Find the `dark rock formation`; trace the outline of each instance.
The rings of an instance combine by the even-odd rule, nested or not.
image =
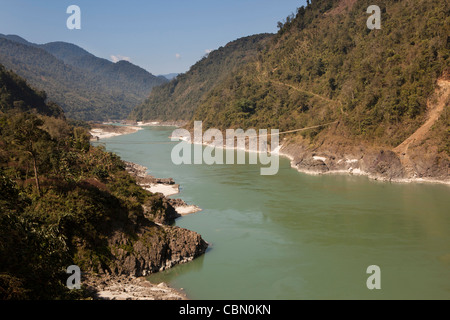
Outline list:
[[[104,272],[109,272],[116,275],[129,275],[137,277],[144,276],[168,269],[178,264],[185,263],[191,261],[205,253],[208,245],[198,233],[176,227],[160,226],[151,224],[140,228],[134,241],[130,241],[130,237],[123,233],[115,233],[108,241],[111,252],[115,259],[113,264]]]
[[[315,159],[311,157],[308,157],[301,159],[296,165],[297,168],[302,171],[308,171],[316,173],[325,173],[329,171],[329,169],[326,164],[326,163],[320,160],[315,160]]]
[[[363,162],[367,168],[367,172],[373,177],[379,177],[386,180],[401,179],[405,177],[403,168],[399,158],[394,152],[390,151],[381,150],[374,158],[369,156],[364,158]]]

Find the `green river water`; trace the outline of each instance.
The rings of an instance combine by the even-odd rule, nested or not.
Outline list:
[[[175,166],[171,160],[171,150],[175,144],[167,143],[174,128],[150,127],[134,134],[116,137],[100,141],[108,151],[113,151],[126,160],[146,166],[152,175],[162,178],[174,178],[181,186],[181,192],[177,197],[201,207],[204,211],[178,219],[175,225],[198,232],[211,245],[206,254],[192,262],[152,276],[150,280],[156,283],[164,281],[176,288],[183,288],[190,299],[218,299],[287,300],[310,299],[450,299],[450,187],[445,185],[417,184],[400,184],[372,181],[365,177],[342,175],[308,176],[291,169],[289,160],[281,157],[279,174],[272,176],[261,176],[258,165],[189,165]],[[368,278],[367,269],[371,264],[381,267],[381,290],[368,290],[366,283]]]

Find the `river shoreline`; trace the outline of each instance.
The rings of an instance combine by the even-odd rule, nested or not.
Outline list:
[[[89,274],[84,274],[82,282],[90,297],[96,300],[144,300],[148,301],[153,300],[189,300],[183,289],[176,289],[171,287],[166,283],[162,282],[158,284],[151,283],[146,277],[136,277],[129,275],[119,275],[103,274],[99,275]],[[147,174],[147,168],[135,163],[124,161],[128,173],[137,179],[139,185],[146,190],[167,191],[163,187],[173,186],[173,188],[179,190],[179,186],[174,183],[173,179],[163,179],[155,178]],[[176,219],[183,216],[201,211],[200,208],[194,205],[189,205],[181,199],[171,199],[166,197],[179,193],[171,192],[167,193],[159,192],[168,200],[169,204],[173,206],[177,214],[171,217],[171,219]],[[146,189],[148,181],[152,183],[153,187]],[[162,223],[156,223],[162,226]]]
[[[325,175],[342,175],[363,176],[375,181],[395,183],[418,183],[450,185],[450,179],[443,180],[438,178],[420,177],[404,177],[403,168],[396,163],[395,155],[393,154],[390,159],[383,161],[383,165],[389,170],[393,169],[393,173],[384,172],[380,173],[373,170],[366,170],[373,164],[367,164],[364,158],[367,156],[374,163],[379,161],[376,157],[383,158],[385,154],[393,153],[389,150],[380,150],[378,154],[369,154],[363,153],[356,156],[350,156],[334,154],[330,151],[321,153],[302,151],[302,146],[298,145],[285,143],[278,148],[274,153],[291,160],[291,167],[301,173],[314,176]],[[143,129],[144,126],[166,126],[181,127],[186,122],[178,121],[169,122],[131,123],[134,125],[118,126],[108,125],[107,128],[102,129],[102,137],[96,140],[127,134],[131,134]],[[170,196],[178,194],[180,190],[163,184],[154,184],[146,187],[146,190],[156,193],[162,193],[166,196]],[[228,149],[260,153],[259,151],[252,151],[247,148],[243,149],[236,146],[229,148],[225,145],[220,149],[229,150]],[[216,147],[212,144],[204,141],[200,142],[192,141],[191,144],[200,144],[211,147]],[[93,129],[90,134],[94,135],[97,131],[92,131],[97,129]],[[181,207],[179,211],[185,211]]]
[[[183,289],[176,289],[163,282],[158,284],[153,284],[145,277],[136,277],[129,275],[119,275],[103,274],[99,275],[89,274],[83,274],[83,283],[90,297],[97,300],[189,300]],[[155,194],[161,194],[173,208],[176,213],[168,218],[175,220],[180,217],[195,213],[203,210],[197,206],[188,204],[184,201],[180,199],[173,199],[169,197],[179,194],[179,185],[171,178],[166,179],[156,178],[148,174],[148,168],[135,163],[124,161],[127,172],[136,179],[138,185],[144,189]],[[142,127],[131,126],[97,125],[90,132],[92,136],[91,141],[96,141],[122,135],[131,134],[143,129]],[[154,221],[159,225],[163,226],[163,221],[158,222]]]
[[[187,125],[188,121],[181,120],[179,121],[149,121],[145,122],[141,121],[140,122],[130,121],[122,121],[121,123],[124,125],[128,126],[147,127],[183,127]]]
[[[291,161],[291,168],[301,173],[312,176],[329,175],[341,175],[360,176],[369,178],[370,180],[384,182],[404,184],[417,183],[450,185],[450,179],[445,180],[439,179],[417,177],[413,178],[396,177],[388,176],[374,172],[369,172],[361,168],[368,165],[363,162],[364,154],[357,157],[349,157],[333,155],[331,156],[319,156],[312,152],[300,155],[296,154],[301,147],[294,145],[289,145],[285,144],[278,147],[272,154],[277,154],[281,157],[284,157]],[[245,148],[238,148],[236,145],[231,148],[225,145],[218,147],[211,143],[200,141],[191,141],[190,144],[195,145],[202,145],[208,147],[219,148],[225,150],[243,151],[249,153],[256,153],[260,155],[261,151],[248,149],[248,142]],[[335,169],[329,169],[326,164],[333,159],[333,166],[339,168]],[[307,165],[302,168],[299,164],[306,159]],[[185,139],[179,139],[185,142],[190,143]],[[384,154],[383,149],[380,154]],[[402,168],[396,170],[401,171]]]
[[[438,184],[450,186],[450,181],[447,177],[447,180],[419,177],[409,178],[401,177],[399,173],[395,173],[399,176],[391,176],[365,170],[364,167],[369,167],[364,161],[365,154],[354,157],[337,156],[337,155],[318,156],[313,153],[300,155],[296,154],[296,146],[283,146],[279,154],[291,161],[291,167],[301,173],[313,176],[328,175],[341,175],[362,176],[374,181],[404,184],[418,183],[421,184]],[[404,169],[400,167],[395,169],[399,172]],[[376,161],[376,159],[369,159],[372,161]],[[385,151],[380,151],[381,155]],[[372,158],[376,158],[375,154]]]
[[[349,212],[348,213],[343,210],[345,212],[338,212],[336,215],[336,211],[332,208],[329,213],[334,215],[332,216],[345,217],[345,215],[349,213],[353,215],[355,211],[355,209],[358,209],[365,210],[365,207],[359,205],[358,201],[355,202],[355,206],[353,206],[353,199],[349,199],[348,200],[346,196],[340,196],[342,195],[344,191],[339,191],[342,186],[340,179],[338,179],[336,187],[337,192],[336,197],[333,201],[333,197],[332,198],[332,202],[329,202],[334,205],[334,200],[338,199],[340,204],[342,199],[343,203],[342,204],[339,208],[349,208]],[[387,188],[382,187],[380,188],[381,183],[369,183],[364,181],[367,179],[356,179],[356,183],[355,185],[351,184],[352,189],[354,187],[358,188],[358,189],[354,191],[358,192],[359,189],[359,184],[362,183],[365,187],[367,183],[367,191],[375,191],[380,191],[382,195],[389,195],[390,194],[386,194],[383,190],[387,189],[395,194],[395,198],[393,195],[391,200],[396,199],[402,199],[401,194],[402,196],[402,192],[397,189],[401,189],[403,188],[392,187],[394,188],[389,187],[389,184],[385,184]],[[391,208],[393,207],[389,205],[382,205],[378,206],[377,203],[378,201],[372,197],[372,196],[367,195],[367,199],[374,201],[369,203],[373,204],[373,207],[369,205],[370,211],[375,213],[374,217],[371,216],[373,215],[365,215],[363,221],[362,219],[361,226],[360,226],[362,231],[361,236],[362,241],[361,244],[362,244],[366,243],[363,241],[368,240],[365,236],[365,229],[366,224],[362,222],[365,222],[367,218],[368,219],[374,219],[379,216],[377,215],[382,215],[386,213],[386,209]],[[178,286],[180,287],[190,288],[188,289],[192,291],[192,295],[194,296],[201,297],[205,297],[201,295],[204,289],[201,287],[196,287],[196,282],[199,280],[195,278],[197,277],[190,277],[190,279],[188,275],[187,279],[187,281],[180,282],[183,283]],[[345,165],[354,165],[355,168],[357,163],[357,162],[353,160],[357,160],[356,158],[357,154],[355,154],[348,152],[341,152],[340,155],[347,155],[349,156],[345,158],[341,157],[336,157],[336,162],[340,162],[340,158],[345,160],[341,162],[341,164],[345,163]],[[399,218],[403,217],[404,216],[405,218],[404,220],[400,219],[400,224],[399,222],[398,224],[399,221],[395,221],[396,225],[401,224],[399,225],[402,225],[401,221],[405,221],[405,223],[410,223],[411,220],[414,222],[414,219],[410,219],[406,214],[410,212],[410,211],[416,207],[412,206],[409,206],[403,203],[401,203],[401,207],[398,207],[404,209],[402,212],[406,215],[399,215],[400,217]],[[325,162],[329,161],[328,160],[329,155],[332,154],[331,152],[329,153],[316,153],[313,155],[311,155],[311,159],[318,163]],[[295,177],[297,174],[290,173],[293,177],[288,179],[286,184],[286,185],[291,186],[295,186],[295,181],[299,181],[298,178],[300,177]],[[199,217],[202,221],[206,221],[207,224],[209,218],[210,220],[215,219],[217,218],[214,214],[210,214],[203,216],[205,217]],[[166,137],[168,133],[167,132],[171,130],[169,127],[168,131],[164,130],[161,135],[161,132],[157,132],[156,136],[159,138],[164,138]],[[291,154],[292,151],[286,154],[284,154],[286,150],[287,149],[283,149],[282,151],[281,149],[282,156],[284,156],[288,158],[291,157],[291,163],[294,159],[294,158]],[[255,191],[251,194],[249,194],[249,199],[258,199],[258,195],[256,193],[257,190],[252,190]],[[289,218],[289,220],[286,224],[286,230],[290,230],[290,224],[295,225],[295,223],[288,222],[291,221],[297,221],[297,220]],[[421,199],[421,195],[422,193],[417,192],[413,192],[413,198],[416,199]],[[386,215],[385,219],[387,219],[387,221],[390,221],[391,217],[390,213],[395,212],[398,208],[397,208],[391,212],[390,210],[389,210]],[[285,176],[287,179],[289,175],[289,168],[285,168],[287,169],[282,172],[282,176]],[[222,201],[223,202],[217,202],[220,204],[220,208],[227,208],[228,204],[227,203]],[[277,243],[273,243],[275,244],[270,248],[271,252],[272,252],[276,253],[278,249],[277,250],[276,245]],[[129,148],[127,149],[127,153],[128,155],[131,151],[131,154],[136,150],[133,148]],[[305,201],[307,202],[300,200],[298,202],[294,202],[291,204],[295,204],[308,203],[306,199]],[[320,206],[318,207],[323,209],[322,210],[318,210],[318,212],[322,212],[322,211],[326,212],[327,211],[322,208],[329,208],[326,206]],[[412,217],[418,217],[422,218],[422,215],[418,214],[417,212],[413,210],[413,214],[417,214],[417,216],[415,215]],[[290,203],[289,201],[287,206],[282,208],[286,208],[286,212],[290,212],[289,209]],[[216,263],[220,261],[218,258],[217,261],[213,260],[214,259],[214,255],[212,255],[210,259],[214,262]],[[240,262],[235,260],[235,264],[234,268],[238,267]],[[288,161],[284,160],[283,161],[283,166],[288,166]],[[386,228],[383,227],[380,231],[382,235],[383,235],[386,229]],[[402,237],[402,228],[399,228],[398,232],[399,232],[400,237]],[[424,191],[428,191],[432,192],[433,188],[431,188],[428,190],[429,188],[424,188]],[[421,226],[422,225],[421,221],[417,221],[417,227]],[[211,235],[211,240],[213,241],[217,241],[218,243],[218,240],[212,236]],[[161,160],[161,157],[155,157],[154,160],[156,161]],[[166,148],[161,149],[165,151],[170,150],[170,146]],[[324,187],[326,193],[328,187],[332,187],[327,184],[328,185]],[[149,133],[149,137],[153,138],[152,132],[147,132]],[[329,194],[334,195],[334,191],[332,189]],[[284,147],[290,145],[284,142],[283,142]],[[338,229],[331,226],[330,230],[334,231],[332,230]],[[338,236],[342,235],[339,233],[338,235],[332,238],[335,240],[337,236]],[[315,180],[306,179],[305,178],[306,182]],[[319,231],[318,227],[315,231],[316,232],[320,232],[321,228]],[[133,137],[130,137],[129,141],[133,141]],[[272,209],[272,211],[276,211],[278,207]],[[237,223],[241,221],[241,219],[236,219]],[[218,230],[217,234],[218,236],[222,236],[221,235]],[[206,187],[205,188],[206,192],[207,194],[207,190],[211,190]],[[191,269],[187,268],[189,273],[191,273]],[[231,287],[228,289],[232,291],[229,292],[234,292]],[[170,281],[168,280],[164,280],[164,276],[161,281]],[[365,195],[364,191],[359,195]],[[397,261],[395,257],[393,257],[393,261]],[[221,296],[221,293],[217,293],[217,296]],[[220,288],[223,284],[219,285],[216,286]],[[325,179],[325,181],[330,182],[329,179]],[[280,183],[280,188],[283,184],[281,181]],[[442,192],[441,188],[437,188],[439,189],[437,190]],[[212,261],[210,260],[208,258],[208,264],[207,264],[209,267],[209,261]],[[286,217],[291,215],[289,214],[285,214]],[[205,181],[200,181],[200,183],[205,183]],[[305,215],[304,219],[305,219],[309,216]],[[272,270],[277,271],[277,267]],[[241,297],[236,293],[235,293],[237,297]],[[312,173],[315,174],[323,174],[323,173]],[[295,240],[300,238],[291,238]],[[328,151],[332,151],[332,149],[328,149]],[[319,183],[322,179],[318,179]],[[415,189],[410,191],[415,191],[416,188],[412,188]],[[140,156],[135,158],[140,159]],[[294,164],[298,163],[294,161],[293,164]],[[241,232],[236,234],[241,235]],[[301,240],[296,242],[301,243]],[[356,250],[355,252],[359,252],[361,251]],[[212,293],[210,297],[214,296]],[[420,187],[417,189],[422,190]],[[346,174],[350,174],[347,171]],[[272,192],[269,189],[268,192]],[[426,200],[422,201],[426,203]],[[186,225],[190,225],[188,220],[188,224]],[[332,253],[330,250],[330,254],[332,255]],[[213,292],[214,294],[214,290],[210,290]],[[373,193],[372,192],[369,194],[371,195]],[[228,206],[232,207],[231,204]],[[157,167],[159,168],[159,163]],[[380,199],[385,199],[381,197]],[[367,222],[368,222],[372,220],[368,220]],[[335,154],[339,154],[337,153],[332,153]],[[174,286],[177,286],[175,283]],[[324,174],[328,174],[329,173],[325,173]],[[333,179],[331,179],[331,183]],[[353,191],[349,189],[349,190],[353,192]],[[216,216],[220,216],[219,214]],[[318,220],[314,220],[312,221],[316,221]],[[243,234],[244,230],[242,230]],[[145,160],[141,161],[144,162]],[[413,227],[416,226],[415,224]],[[295,232],[291,233],[294,234]],[[214,272],[214,269],[213,271],[210,272]],[[158,277],[155,278],[158,279]],[[169,279],[171,279],[170,276]],[[427,194],[426,192],[425,195]],[[222,255],[221,253],[220,256]]]
[[[161,193],[166,197],[170,197],[180,193],[179,186],[171,178],[165,179],[156,178],[148,174],[148,168],[134,163],[125,161],[127,167],[127,171],[133,175],[138,180],[138,184],[146,190],[153,193]],[[135,133],[143,129],[143,126],[147,126],[150,124],[139,123],[138,126],[120,126],[109,124],[96,125],[90,132],[92,136],[91,141],[96,141],[113,137]],[[194,205],[189,205],[179,199],[168,199],[180,216],[196,213],[201,211],[202,209]],[[176,126],[174,122],[171,126]]]
[[[187,215],[196,213],[202,211],[202,209],[195,205],[189,205],[184,201],[180,199],[173,199],[168,197],[179,194],[179,185],[171,178],[162,179],[160,178],[156,178],[148,174],[148,168],[138,164],[132,162],[124,161],[126,165],[126,169],[132,176],[136,178],[138,185],[146,190],[155,194],[159,193],[163,195],[167,198],[169,203],[173,206],[179,217]]]
[[[104,124],[100,125],[97,124],[93,126],[89,133],[91,134],[91,141],[96,141],[110,138],[123,135],[132,134],[138,132],[144,128],[137,126],[121,126]]]

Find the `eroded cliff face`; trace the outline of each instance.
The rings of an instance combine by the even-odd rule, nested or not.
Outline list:
[[[394,149],[370,146],[345,144],[324,144],[317,148],[298,143],[287,143],[281,150],[282,154],[290,158],[292,167],[301,172],[312,174],[321,174],[344,173],[355,175],[363,175],[376,180],[399,182],[429,181],[450,184],[449,170],[450,166],[448,155],[439,151],[437,147],[432,145],[422,144],[408,150],[408,153],[399,153]]]
[[[186,205],[184,201],[177,199],[170,199],[160,193],[149,193],[142,201],[138,202],[129,201],[117,206],[117,212],[108,216],[100,217],[86,232],[76,233],[71,240],[71,249],[74,259],[74,263],[79,266],[83,274],[82,283],[85,287],[88,295],[95,299],[131,300],[180,299],[185,299],[184,294],[163,284],[155,285],[148,282],[145,277],[158,272],[163,271],[176,265],[189,262],[204,254],[208,247],[208,243],[196,232],[173,226],[175,219],[181,216],[177,211],[175,207]],[[157,179],[146,174],[147,168],[131,163],[125,163],[129,175],[136,180],[137,185],[145,189],[147,185],[155,183],[174,185],[173,179]],[[116,206],[110,206],[113,212]]]
[[[205,253],[208,246],[207,244],[198,233],[176,227],[152,225],[140,227],[136,241],[130,241],[130,237],[125,234],[120,232],[116,233],[108,240],[108,244],[115,261],[104,272],[110,272],[116,275],[130,275],[136,277],[145,276],[168,269],[176,265],[189,262]]]
[[[189,262],[205,253],[208,245],[199,234],[193,231],[167,225],[157,224],[146,217],[141,216],[117,228],[117,222],[104,226],[105,234],[96,244],[95,249],[92,249],[92,244],[84,239],[79,241],[75,255],[83,272],[95,274],[104,274],[120,276],[143,277],[170,268],[178,264]]]
[[[158,193],[153,195],[143,206],[143,216],[135,220],[135,224],[131,226],[132,232],[115,232],[108,240],[108,245],[115,261],[108,271],[118,275],[128,275],[139,277],[162,271],[179,264],[186,263],[191,261],[205,253],[208,245],[198,233],[177,227],[171,226],[179,216],[172,203],[176,201]],[[127,171],[137,179],[139,185],[154,183],[176,184],[172,179],[158,179],[146,174],[146,168],[132,163],[127,163]]]
[[[283,153],[291,158],[292,162],[292,167],[304,173],[313,174],[346,173],[357,175],[366,175],[374,179],[391,181],[405,179],[405,172],[400,160],[396,153],[387,149],[366,147],[362,146],[352,147],[344,147],[337,145],[323,145],[319,148],[313,149],[296,144],[290,144],[282,149]]]
[[[400,145],[394,148],[379,146],[375,143],[371,144],[346,137],[345,133],[340,130],[339,123],[331,125],[314,143],[301,137],[291,138],[285,141],[281,152],[292,160],[292,167],[302,172],[311,174],[346,173],[360,175],[366,175],[373,179],[391,181],[424,181],[450,183],[450,157],[448,151],[449,135],[448,131],[450,98],[450,75],[446,72],[443,77],[437,81],[436,93],[428,100],[427,114],[422,125]]]
[[[283,147],[281,152],[290,158],[292,167],[301,172],[312,174],[321,174],[344,173],[355,175],[365,175],[372,179],[385,181],[402,182],[427,181],[432,182],[450,183],[450,179],[449,172],[450,164],[448,156],[437,150],[437,147],[430,145],[422,144],[408,151],[409,161],[404,161],[405,154],[400,154],[393,149],[361,145],[357,146],[349,144],[324,144],[317,148],[315,148],[298,143],[288,143]]]

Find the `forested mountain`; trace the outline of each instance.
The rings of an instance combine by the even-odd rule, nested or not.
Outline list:
[[[29,42],[23,38],[17,35],[8,35],[0,34],[0,38],[4,38],[15,42],[27,45],[35,46],[39,46],[36,44],[34,44]]]
[[[57,105],[53,103],[46,103],[47,96],[44,91],[37,92],[33,89],[29,87],[25,80],[21,78],[12,72],[8,71],[0,64],[0,111],[4,113],[7,112],[31,112],[38,114],[60,118],[64,118],[63,110]]]
[[[90,136],[86,129],[72,126],[65,119],[57,105],[46,106],[44,92],[35,92],[18,76],[0,66],[0,300],[78,299],[87,297],[91,294],[83,284],[82,290],[70,291],[66,285],[68,275],[65,270],[72,265],[78,265],[86,277],[90,274],[141,276],[157,271],[164,267],[192,259],[205,252],[207,245],[198,234],[180,228],[156,224],[175,210],[162,195],[153,194],[138,186],[135,179],[125,170],[125,164],[115,155],[90,145]]]
[[[108,86],[113,87],[117,90],[121,89],[128,94],[134,94],[138,100],[143,95],[148,95],[152,87],[165,83],[167,81],[151,74],[145,70],[127,61],[122,60],[115,63],[105,59],[99,58],[79,47],[70,43],[60,42],[54,42],[38,46],[50,53],[67,64],[97,75],[97,81],[104,81]]]
[[[188,73],[153,91],[148,100],[132,112],[130,118],[140,120],[191,120],[190,129],[194,120],[205,122],[203,128],[271,128],[288,131],[311,127],[315,128],[282,136],[284,149],[293,159],[293,165],[304,171],[322,172],[335,171],[357,171],[385,179],[425,178],[449,180],[450,152],[449,126],[450,58],[450,5],[449,1],[407,0],[381,0],[376,3],[381,9],[381,29],[370,30],[367,26],[368,17],[367,8],[374,4],[369,0],[312,0],[278,24],[279,32],[271,37],[264,37],[252,42],[244,63],[235,68],[226,68],[219,73],[210,71],[216,62],[234,52],[239,56],[239,51],[222,49],[199,62]],[[317,154],[323,154],[326,161],[318,160]]]
[[[232,72],[237,70],[255,57],[263,49],[265,44],[272,35],[268,34],[261,34],[253,36],[242,38],[232,42],[210,53],[192,67],[187,73],[179,75],[170,82],[154,89],[147,100],[141,105],[135,108],[131,114],[130,119],[141,121],[154,120],[191,120],[195,109],[215,85],[226,78]]]
[[[450,5],[449,1],[407,0],[381,0],[376,3],[381,8],[382,30],[371,30],[366,26],[369,16],[366,12],[372,1],[366,0],[312,0],[308,6],[300,8],[279,25],[280,29],[256,60],[242,67],[215,86],[195,111],[194,120],[204,120],[204,128],[274,128],[286,131],[334,122],[334,124],[283,136],[285,147],[289,147],[296,166],[307,171],[351,170],[356,167],[346,164],[346,159],[351,159],[362,170],[390,177],[440,177],[448,180],[450,163],[449,128],[448,76],[450,68]],[[420,135],[407,141],[415,141],[404,148],[406,139],[420,129]],[[327,164],[314,159],[314,154],[326,154]]]
[[[270,44],[254,63],[249,64],[215,88],[197,111],[195,119],[207,120],[208,125],[221,127],[236,126],[249,127],[254,126],[279,128],[285,130],[341,119],[353,135],[363,135],[369,139],[379,138],[390,145],[398,144],[418,127],[423,119],[427,99],[434,90],[436,80],[449,65],[449,3],[444,1],[408,0],[397,1],[383,0],[378,3],[382,9],[382,29],[370,31],[365,25],[369,15],[365,12],[371,1],[313,0],[307,8],[299,8],[295,16],[290,17]]]
[[[62,106],[68,117],[83,120],[97,120],[124,119],[128,115],[132,108],[142,102],[154,86],[168,82],[163,78],[154,76],[146,71],[126,61],[121,61],[116,63],[96,57],[78,46],[62,42],[55,42],[42,45],[33,44],[17,36],[6,36],[0,35],[0,61],[6,68],[11,69],[29,81],[31,85],[41,90],[47,91],[50,99]]]

